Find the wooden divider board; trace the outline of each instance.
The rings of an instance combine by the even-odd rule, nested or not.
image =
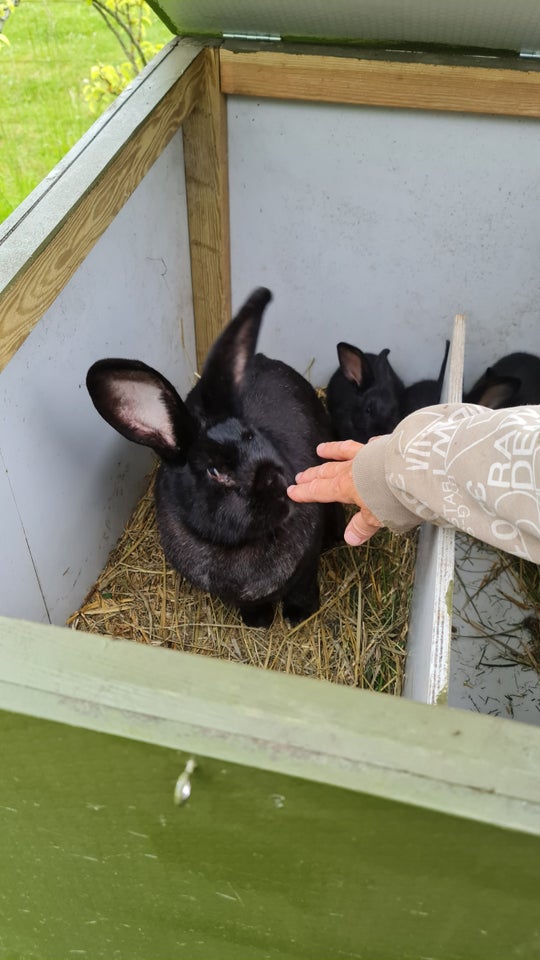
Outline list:
[[[415,573],[415,578],[409,623],[404,689],[404,697],[430,704],[447,702],[450,661],[450,647],[452,620],[452,598],[454,571],[454,529],[424,524],[420,531]],[[460,402],[462,398],[465,333],[465,318],[458,314],[454,321],[450,352],[442,394],[442,401],[452,403]]]

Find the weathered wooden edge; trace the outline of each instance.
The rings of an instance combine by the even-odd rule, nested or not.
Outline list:
[[[219,51],[209,47],[203,54],[206,64],[203,87],[195,105],[183,125],[184,161],[190,244],[193,303],[198,368],[200,369],[211,345],[231,316],[230,241],[227,126],[227,110],[226,99],[220,89]]]
[[[452,598],[454,582],[455,554],[455,530],[451,528],[437,528],[438,540],[438,564],[439,572],[436,601],[436,626],[431,651],[429,703],[447,703],[450,668],[452,617]],[[466,319],[464,314],[456,314],[454,321],[447,371],[441,397],[442,401],[448,403],[458,403],[462,401],[465,354]]]
[[[9,231],[0,248],[0,370],[4,367],[82,262],[189,114],[204,87],[206,63],[203,45],[189,41],[174,41],[166,57],[137,83],[131,92],[99,126],[97,135],[89,134],[68,163],[62,162],[58,176],[52,171],[50,189],[40,192],[38,202],[26,204],[19,222],[10,221]]]
[[[204,657],[77,633],[61,628],[0,618],[0,656],[3,667],[0,685],[0,708],[188,751],[195,754],[280,772],[530,833],[540,834],[540,731],[521,724],[445,708],[437,709],[421,704],[305,678],[274,673]]]
[[[220,53],[222,90],[224,94],[362,105],[533,117],[540,117],[540,73],[536,70],[523,71],[501,66],[468,66],[395,61],[364,58],[361,53],[347,57],[327,55],[323,53],[289,53],[282,50],[263,50],[248,52],[222,48]]]
[[[452,598],[454,574],[455,532],[453,528],[442,528],[424,524],[421,529],[418,546],[408,634],[404,684],[404,696],[430,704],[446,703],[449,682],[452,617]],[[454,319],[451,341],[451,346],[442,393],[442,401],[450,403],[460,402],[462,398],[465,345],[465,317],[459,313]]]

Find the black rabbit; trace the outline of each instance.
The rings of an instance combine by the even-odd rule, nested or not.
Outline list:
[[[103,359],[89,369],[86,382],[92,401],[103,418],[127,438],[155,449],[161,459],[155,491],[159,532],[166,558],[189,582],[238,607],[247,625],[266,626],[272,622],[275,603],[282,599],[284,616],[296,624],[319,608],[317,572],[320,551],[343,534],[343,512],[337,505],[295,504],[285,494],[297,472],[317,462],[316,444],[332,438],[327,415],[312,386],[286,363],[254,353],[263,312],[272,295],[266,288],[256,289],[210,350],[200,379],[183,402],[173,386],[159,373],[138,360]]]
[[[494,409],[525,404],[540,404],[540,357],[531,354],[518,352],[503,357],[490,367],[486,371],[474,385],[464,399],[467,402],[478,404]]]
[[[450,345],[450,341],[446,340],[445,352],[440,370],[438,379],[434,380],[426,379],[415,383],[405,388],[403,404],[403,415],[404,417],[418,409],[440,403],[441,394],[446,368]]]
[[[339,439],[353,439],[365,444],[371,437],[392,432],[402,417],[404,385],[391,366],[388,360],[389,349],[384,349],[377,355],[364,352],[352,345],[340,341],[337,346],[339,366],[330,379],[327,389],[327,404],[335,435]]]

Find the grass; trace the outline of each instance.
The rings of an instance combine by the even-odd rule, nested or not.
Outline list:
[[[2,108],[0,112],[0,222],[5,219],[49,172],[95,120],[81,96],[82,83],[95,63],[120,63],[124,58],[117,41],[94,8],[85,0],[22,0],[9,19],[3,32],[11,44],[0,49],[0,77],[2,88]],[[155,21],[148,35],[149,41],[165,43],[171,36],[169,30],[152,15]]]

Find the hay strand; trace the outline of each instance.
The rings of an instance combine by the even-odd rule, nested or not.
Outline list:
[[[501,666],[519,665],[534,670],[540,675],[540,566],[534,563],[491,547],[484,550],[492,559],[488,568],[472,590],[466,586],[457,569],[456,574],[459,578],[468,604],[474,612],[475,618],[463,616],[464,622],[468,623],[478,636],[483,636],[501,650]],[[483,616],[476,601],[482,591],[491,591],[493,597],[505,600],[513,615],[504,625],[504,629],[495,630],[494,625]],[[472,548],[472,541],[458,533],[463,558],[468,559],[468,547]]]
[[[152,477],[109,561],[83,605],[66,621],[72,628],[254,665],[262,668],[330,680],[337,683],[401,694],[409,609],[416,549],[416,533],[398,537],[384,530],[360,549],[342,544],[321,557],[320,572],[321,601],[319,610],[304,622],[291,628],[278,610],[270,629],[247,628],[235,610],[193,587],[167,566],[159,543],[155,521]]]

